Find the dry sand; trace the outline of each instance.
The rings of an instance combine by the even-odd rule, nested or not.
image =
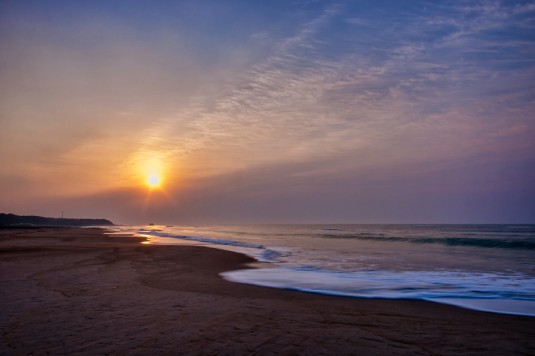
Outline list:
[[[237,269],[252,260],[240,254],[203,247],[141,245],[142,238],[104,235],[97,229],[48,229],[0,230],[1,330],[0,355],[43,354],[217,354],[231,355],[254,354],[358,354],[363,355],[426,354],[535,354],[535,318],[484,313],[429,302],[355,299],[332,297],[252,286],[224,281],[217,273]]]

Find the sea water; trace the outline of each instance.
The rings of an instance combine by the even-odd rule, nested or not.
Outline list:
[[[364,298],[418,299],[450,304],[483,311],[535,316],[535,225],[243,225],[239,226],[139,226],[119,227],[121,231],[133,232],[146,236],[149,243],[202,245],[245,253],[276,268],[261,268],[224,272],[221,276],[231,281],[271,287],[334,295]]]

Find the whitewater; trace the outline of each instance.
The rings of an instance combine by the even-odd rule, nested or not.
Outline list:
[[[535,225],[351,225],[315,224],[308,225],[168,226],[122,226],[115,228],[119,232],[128,232],[143,236],[152,244],[176,244],[199,245],[229,250],[247,254],[266,264],[258,268],[221,273],[225,279],[235,282],[333,295],[365,298],[415,299],[451,304],[467,308],[490,312],[535,316]]]

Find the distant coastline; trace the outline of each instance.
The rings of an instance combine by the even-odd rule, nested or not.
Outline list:
[[[20,215],[0,213],[0,228],[19,227],[29,227],[52,226],[114,226],[113,222],[106,219],[71,218],[56,218],[37,216],[20,216]]]

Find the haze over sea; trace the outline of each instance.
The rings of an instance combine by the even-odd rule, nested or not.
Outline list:
[[[119,226],[116,231],[137,233],[147,237],[150,244],[193,244],[231,250],[254,256],[258,260],[272,264],[257,268],[222,273],[223,277],[232,281],[272,287],[343,296],[369,298],[419,299],[451,304],[473,309],[494,312],[535,316],[535,225],[315,225],[169,226]]]

